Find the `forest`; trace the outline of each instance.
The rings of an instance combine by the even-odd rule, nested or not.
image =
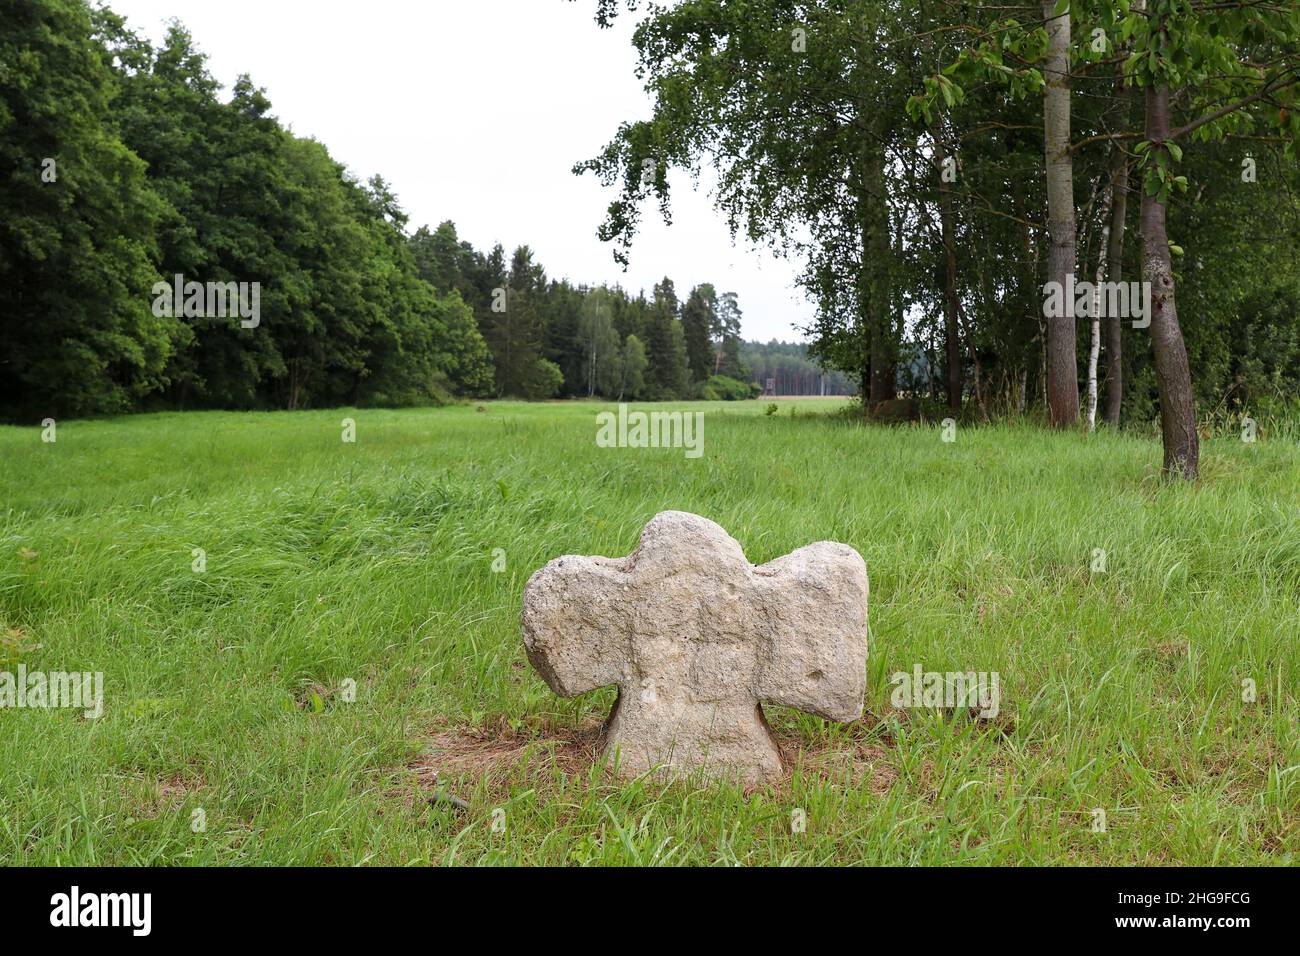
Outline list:
[[[599,155],[574,162],[573,174],[597,176],[615,195],[595,233],[625,265],[647,208],[670,214],[669,170],[714,171],[716,202],[736,235],[769,245],[801,263],[800,284],[818,310],[804,343],[777,348],[742,342],[740,297],[707,283],[679,291],[667,276],[648,292],[550,278],[529,245],[477,251],[447,222],[413,229],[392,186],[377,174],[362,183],[316,141],[295,136],[272,113],[268,94],[243,75],[225,96],[196,41],[178,21],[155,48],[110,9],[75,0],[6,0],[0,51],[0,151],[11,174],[0,183],[0,417],[14,422],[149,409],[394,406],[486,397],[681,400],[749,397],[764,392],[860,394],[868,409],[906,394],[959,419],[1035,416],[1050,426],[1159,428],[1167,473],[1196,476],[1200,432],[1250,417],[1295,416],[1300,373],[1299,173],[1300,10],[1295,3],[1188,0],[1046,0],[1040,4],[881,0],[695,0],[639,10],[634,42],[651,114],[623,122]],[[171,281],[258,292],[257,328],[211,308],[158,309],[150,290]],[[1105,307],[1132,284],[1149,315]],[[592,11],[603,26],[625,11],[618,0],[598,0]]]
[[[4,0],[0,50],[0,152],[10,173],[0,189],[0,419],[19,422],[157,409],[253,409],[441,403],[456,397],[664,399],[736,399],[758,394],[740,357],[739,296],[705,284],[679,293],[667,276],[648,295],[612,285],[586,286],[549,278],[529,246],[480,252],[458,238],[453,222],[412,229],[392,187],[378,174],[361,183],[318,142],[293,135],[272,113],[268,94],[243,75],[225,97],[194,37],[176,20],[156,48],[110,10],[76,0]],[[258,298],[258,321],[243,323],[222,308],[159,306],[158,289],[252,287]]]
[[[1300,4],[1265,0],[1051,0],[1013,4],[937,0],[689,1],[637,10],[638,71],[655,101],[651,117],[624,122],[602,152],[575,167],[618,190],[600,232],[625,262],[646,209],[670,210],[669,169],[713,170],[719,183],[717,203],[737,232],[785,250],[804,264],[802,284],[818,307],[811,354],[856,378],[869,405],[890,400],[902,391],[929,396],[953,415],[977,420],[1029,414],[1056,428],[1159,424],[1167,474],[1195,477],[1201,428],[1270,413],[1295,421],[1300,372],[1299,141]],[[1053,315],[1052,290],[1138,281],[1152,294],[1151,314],[1138,318],[1088,302]],[[606,27],[626,10],[620,0],[600,0],[595,16]]]

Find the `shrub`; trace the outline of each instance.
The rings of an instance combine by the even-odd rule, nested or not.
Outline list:
[[[715,375],[710,377],[703,391],[712,394],[715,400],[724,400],[729,401],[750,399],[755,396],[750,384],[727,376]]]

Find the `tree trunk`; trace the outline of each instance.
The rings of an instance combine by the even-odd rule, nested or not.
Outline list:
[[[1112,177],[1113,186],[1109,243],[1107,258],[1109,265],[1109,281],[1123,282],[1123,255],[1126,227],[1129,162],[1123,150],[1117,148],[1113,156]],[[1108,317],[1106,349],[1108,385],[1104,418],[1107,424],[1118,428],[1120,422],[1123,388],[1122,316],[1113,315]]]
[[[1086,388],[1086,419],[1089,432],[1095,431],[1098,399],[1098,366],[1101,347],[1101,313],[1105,299],[1101,286],[1106,277],[1108,258],[1111,249],[1110,238],[1112,231],[1111,215],[1115,190],[1115,168],[1113,163],[1102,198],[1100,220],[1103,224],[1097,266],[1094,275],[1094,294],[1089,306],[1090,332],[1090,344]],[[1123,155],[1117,147],[1114,155]]]
[[[1047,279],[1067,290],[1076,265],[1076,228],[1070,148],[1070,60],[1071,14],[1054,15],[1056,0],[1044,0],[1043,7],[1049,38],[1049,54],[1045,69],[1046,88],[1044,98],[1045,151],[1050,247]],[[1051,425],[1061,429],[1077,423],[1079,412],[1075,321],[1064,308],[1061,315],[1047,320],[1047,389]]]
[[[1151,319],[1150,330],[1160,407],[1165,472],[1172,476],[1197,479],[1199,463],[1199,440],[1188,358],[1177,315],[1174,279],[1166,226],[1167,207],[1144,189],[1141,212],[1144,278],[1151,286]],[[1146,94],[1146,137],[1153,144],[1151,150],[1166,150],[1170,129],[1170,94],[1168,85],[1148,87]]]
[[[891,289],[891,234],[885,182],[885,152],[871,137],[865,137],[858,205],[862,238],[862,254],[859,294],[859,308],[867,329],[869,357],[868,397],[871,404],[894,398],[894,380],[892,336],[893,300]]]
[[[951,197],[948,184],[942,177],[947,156],[943,138],[942,128],[934,130],[935,159],[940,177],[940,212],[942,243],[944,247],[945,341],[948,408],[955,416],[961,411],[963,381],[959,335],[959,301],[957,293],[957,269]]]

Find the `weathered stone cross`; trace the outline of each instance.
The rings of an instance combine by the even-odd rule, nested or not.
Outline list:
[[[659,514],[644,527],[638,548],[627,558],[564,556],[551,561],[531,577],[524,592],[524,641],[529,659],[555,693],[567,698],[616,683],[619,697],[605,724],[606,757],[618,756],[619,773],[628,777],[654,770],[659,776],[699,768],[708,776],[734,776],[750,784],[774,780],[782,774],[781,754],[764,718],[760,701],[789,706],[842,722],[860,717],[866,678],[868,581],[864,559],[849,546],[823,540],[761,566],[750,566],[739,544],[715,523],[693,514],[669,511]]]

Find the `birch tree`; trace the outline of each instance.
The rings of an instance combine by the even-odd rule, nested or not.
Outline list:
[[[1071,13],[1069,0],[1042,0],[1049,45],[1048,56],[1044,66],[1044,125],[1049,234],[1050,238],[1047,280],[1066,290],[1076,269],[1076,229],[1071,148],[1071,108],[1070,69]],[[1050,423],[1057,427],[1068,427],[1077,421],[1079,413],[1075,321],[1070,310],[1064,308],[1059,315],[1049,316],[1047,323],[1047,385]]]
[[[1200,446],[1190,367],[1178,316],[1173,255],[1178,248],[1167,235],[1168,204],[1176,192],[1187,192],[1188,179],[1175,171],[1184,154],[1179,141],[1220,141],[1230,133],[1263,125],[1273,126],[1289,139],[1289,155],[1294,159],[1300,138],[1300,119],[1295,112],[1297,86],[1300,82],[1300,5],[1277,6],[1244,0],[1148,0],[1145,12],[1126,0],[1110,0],[1104,11],[1135,44],[1125,69],[1145,94],[1144,139],[1137,147],[1143,174],[1141,220],[1143,279],[1151,285],[1151,341],[1159,395],[1164,472],[1187,480],[1198,478]],[[1176,126],[1174,101],[1190,119]]]

